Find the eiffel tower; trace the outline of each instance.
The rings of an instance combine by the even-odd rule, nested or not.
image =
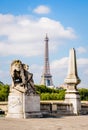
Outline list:
[[[49,39],[47,35],[47,33],[44,41],[45,41],[45,49],[44,62],[44,71],[41,77],[41,81],[40,84],[43,85],[47,86],[48,87],[54,87],[52,80],[52,75],[50,73],[50,68],[49,61],[49,57],[48,44]]]

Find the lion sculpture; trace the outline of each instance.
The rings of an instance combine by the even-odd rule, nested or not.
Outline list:
[[[27,93],[36,93],[34,85],[33,76],[33,74],[29,72],[28,73],[29,66],[25,64],[24,64],[19,60],[15,60],[11,63],[11,67],[10,71],[12,79],[12,88],[17,88],[15,87],[19,85],[20,87],[24,87],[24,89],[25,89]]]

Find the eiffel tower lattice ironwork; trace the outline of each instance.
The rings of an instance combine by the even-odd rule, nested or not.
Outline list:
[[[48,86],[46,87],[52,86],[53,88],[52,75],[50,73],[50,68],[49,61],[49,57],[48,44],[49,39],[47,35],[47,33],[44,41],[45,41],[45,49],[44,62],[44,71],[41,77],[41,80],[40,84],[43,85]]]

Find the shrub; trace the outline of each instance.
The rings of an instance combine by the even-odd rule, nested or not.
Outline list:
[[[0,101],[7,101],[8,99],[9,89],[9,85],[6,85],[2,84],[4,85],[0,84]]]
[[[84,88],[80,88],[82,89],[79,89],[79,92],[81,100],[88,100],[88,89]]]

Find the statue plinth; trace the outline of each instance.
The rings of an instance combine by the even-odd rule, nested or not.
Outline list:
[[[8,97],[8,112],[6,117],[15,118],[24,118],[23,104],[23,93],[22,93],[19,91],[13,89],[12,92],[11,91]]]
[[[42,114],[40,112],[40,96],[36,94],[32,94],[28,95],[25,93],[23,93],[17,90],[12,90],[10,94],[9,93],[8,102],[8,112],[6,117],[15,118],[23,118],[38,117],[42,117]]]
[[[38,95],[23,95],[23,99],[24,103],[23,102],[24,106],[24,118],[37,117],[42,117],[42,115],[40,111],[40,96]]]

